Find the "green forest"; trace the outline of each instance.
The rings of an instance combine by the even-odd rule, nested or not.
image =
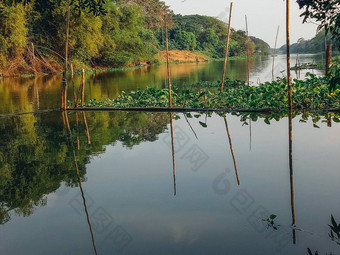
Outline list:
[[[325,51],[326,44],[327,45],[332,44],[333,51],[339,50],[340,46],[340,45],[337,39],[335,38],[332,39],[332,36],[329,32],[326,36],[325,30],[321,30],[315,37],[309,40],[305,40],[304,38],[300,38],[297,43],[292,44],[290,47],[291,53],[317,53]],[[284,45],[278,49],[280,52],[285,54],[286,52],[286,45]]]
[[[222,58],[224,54],[225,43],[227,34],[227,25],[216,18],[196,15],[183,16],[174,14],[164,2],[157,0],[109,0],[102,3],[100,10],[92,11],[89,6],[81,8],[82,1],[72,1],[70,16],[69,49],[69,61],[77,68],[96,68],[130,66],[134,66],[142,64],[155,64],[161,61],[156,53],[165,49],[164,31],[165,19],[169,29],[170,48],[174,49],[203,52],[208,58]],[[55,73],[63,70],[63,56],[65,56],[66,26],[66,18],[68,7],[68,0],[39,0],[23,1],[1,0],[0,5],[0,69],[3,76],[17,75],[23,73]],[[232,30],[230,48],[230,55],[234,56],[251,55],[255,53],[268,54],[270,49],[268,44],[257,38],[249,38],[244,31]]]

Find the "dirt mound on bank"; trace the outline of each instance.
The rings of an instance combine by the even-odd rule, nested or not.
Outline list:
[[[172,62],[188,63],[191,62],[208,62],[208,58],[205,57],[201,55],[198,55],[193,52],[181,50],[172,50],[170,51],[169,52],[169,60]],[[157,54],[163,59],[166,60],[166,51],[162,51]]]

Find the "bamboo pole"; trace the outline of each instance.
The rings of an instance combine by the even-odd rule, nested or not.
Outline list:
[[[71,0],[68,0],[67,5],[66,24],[66,34],[65,53],[65,59],[63,75],[61,98],[61,110],[66,110],[67,108],[67,79],[68,59],[68,46],[69,38],[70,18],[70,12]]]
[[[81,107],[84,107],[84,101],[85,85],[85,71],[83,67],[82,72],[82,78],[81,85],[82,89],[81,96]]]
[[[246,28],[247,40],[247,75],[248,87],[250,84],[250,73],[249,58],[249,40],[248,25],[247,15],[245,15]]]
[[[327,45],[326,56],[326,75],[330,74],[329,73],[330,66],[331,62],[332,52],[332,45]]]
[[[230,7],[229,19],[228,30],[227,40],[226,47],[225,58],[224,62],[224,66],[222,80],[221,89],[221,93],[222,93],[224,89],[224,85],[226,73],[227,63],[228,58],[229,46],[231,30],[231,24],[232,14],[233,2],[231,2]]]
[[[293,166],[293,162],[292,155],[293,157],[293,152],[292,139],[293,141],[292,128],[293,124],[292,123],[293,108],[292,101],[292,93],[291,84],[292,86],[290,67],[290,1],[286,0],[286,33],[287,55],[287,78],[288,86],[289,108],[289,160],[290,176],[291,198],[291,204],[292,222],[292,226],[295,227],[296,221],[295,212],[294,187]],[[296,244],[296,233],[294,227],[293,230],[293,243]]]
[[[291,68],[290,61],[290,0],[286,0],[286,35],[287,53],[287,75],[288,89],[289,107],[289,108],[291,112],[293,108],[292,101],[292,90],[291,86],[292,84],[290,66]]]
[[[167,68],[168,85],[169,99],[169,107],[172,108],[172,99],[171,82],[171,76],[169,60],[169,53],[168,36],[168,29],[167,25],[166,16],[164,17],[165,23],[165,27],[166,45],[166,50]]]
[[[279,25],[277,31],[276,35],[275,44],[273,55],[273,59],[272,70],[272,78],[273,82],[275,78],[274,75],[275,77],[274,70],[275,66],[275,62],[277,43],[279,32],[280,27]]]
[[[71,72],[71,76],[73,91],[73,103],[74,107],[77,107],[77,98],[75,86],[74,79],[74,71],[73,64],[70,65]]]
[[[175,152],[174,141],[174,137],[173,120],[173,114],[171,111],[170,116],[170,121],[171,133],[171,137],[172,153],[172,157],[173,171],[173,175],[174,191],[174,195],[175,197],[177,193],[176,184],[176,177],[175,160]]]
[[[238,185],[240,185],[240,181],[238,173],[237,165],[236,160],[234,153],[231,137],[228,126],[227,119],[228,118],[224,117],[225,124],[228,137],[229,143],[230,148],[233,160],[235,171],[237,181]]]

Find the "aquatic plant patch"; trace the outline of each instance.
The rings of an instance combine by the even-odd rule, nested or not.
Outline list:
[[[250,86],[242,85],[238,82],[226,86],[224,92],[220,94],[217,83],[212,82],[210,85],[208,82],[196,84],[189,89],[180,90],[176,87],[172,92],[173,107],[226,110],[235,109],[255,109],[272,108],[272,112],[280,112],[288,110],[288,87],[286,79],[281,79],[276,81],[264,83],[258,86]],[[293,95],[292,93],[293,105],[296,110],[313,110],[340,109],[340,85],[336,80],[336,83],[331,89],[330,84],[331,79],[328,77],[318,77],[312,74],[308,74],[307,80],[294,80],[292,87]],[[118,98],[101,101],[91,100],[85,105],[88,107],[115,107],[119,108],[134,107],[167,107],[169,104],[169,94],[167,89],[146,88],[148,89],[133,91],[127,94],[123,92]]]

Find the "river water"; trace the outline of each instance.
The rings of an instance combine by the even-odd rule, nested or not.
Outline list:
[[[257,114],[239,116],[234,114],[224,116],[193,113],[187,114],[115,112],[83,112],[64,114],[53,112],[42,114],[27,115],[0,119],[0,254],[187,254],[243,254],[247,255],[298,254],[308,254],[307,249],[320,254],[339,254],[340,248],[337,229],[329,227],[340,222],[340,170],[340,126],[331,114],[323,117],[293,116],[292,158],[289,151],[288,118]],[[103,73],[88,77],[89,85],[87,90],[92,97],[105,98],[117,95],[121,91],[156,84],[165,85],[164,76],[155,73],[165,68],[157,67],[147,70],[142,69],[119,73]],[[35,84],[39,89],[39,109],[57,107],[60,76],[18,80],[10,92],[7,84],[1,95],[7,95],[3,112],[36,109],[38,102],[34,92],[34,85],[24,81],[45,80],[45,86]],[[180,85],[201,80],[217,79],[218,75],[213,73],[221,63],[208,63],[200,69],[201,64],[185,64],[186,74],[180,72],[180,65],[173,67],[174,82]],[[265,60],[255,65],[250,78],[254,83],[266,76],[266,70],[255,72]],[[271,75],[271,62],[269,58],[267,67]],[[235,73],[235,78],[241,79],[244,75]],[[171,128],[174,134],[171,140]]]
[[[45,109],[58,108],[60,105],[60,88],[62,80],[62,75],[49,75],[45,76],[24,78],[6,78],[0,81],[0,97],[3,102],[0,107],[0,113],[22,112],[33,111],[40,109]],[[165,64],[160,66],[146,67],[132,70],[124,71],[90,73],[86,75],[85,101],[92,99],[103,100],[116,97],[123,91],[127,92],[141,88],[152,87],[163,88],[167,87],[167,72]],[[179,87],[188,86],[201,81],[216,81],[221,80],[223,67],[223,62],[219,61],[214,61],[206,63],[172,64],[171,69],[172,83]],[[249,60],[250,79],[251,84],[256,85],[260,82],[271,81],[273,76],[272,71],[273,62],[272,58],[267,56]],[[228,64],[227,73],[227,77],[232,79],[247,80],[247,60],[230,60]],[[284,55],[278,55],[275,60],[274,67],[274,78],[285,76],[286,64],[286,60]],[[322,55],[300,55],[299,59],[301,63],[315,63],[324,61]],[[292,72],[293,78],[304,78],[307,72],[313,72],[318,75],[323,74],[319,71],[315,70],[305,70],[298,73]],[[72,101],[72,89],[71,82],[69,82],[68,99]],[[75,83],[77,92],[80,84],[80,76],[75,76]],[[296,56],[292,54],[292,67],[296,62]]]

